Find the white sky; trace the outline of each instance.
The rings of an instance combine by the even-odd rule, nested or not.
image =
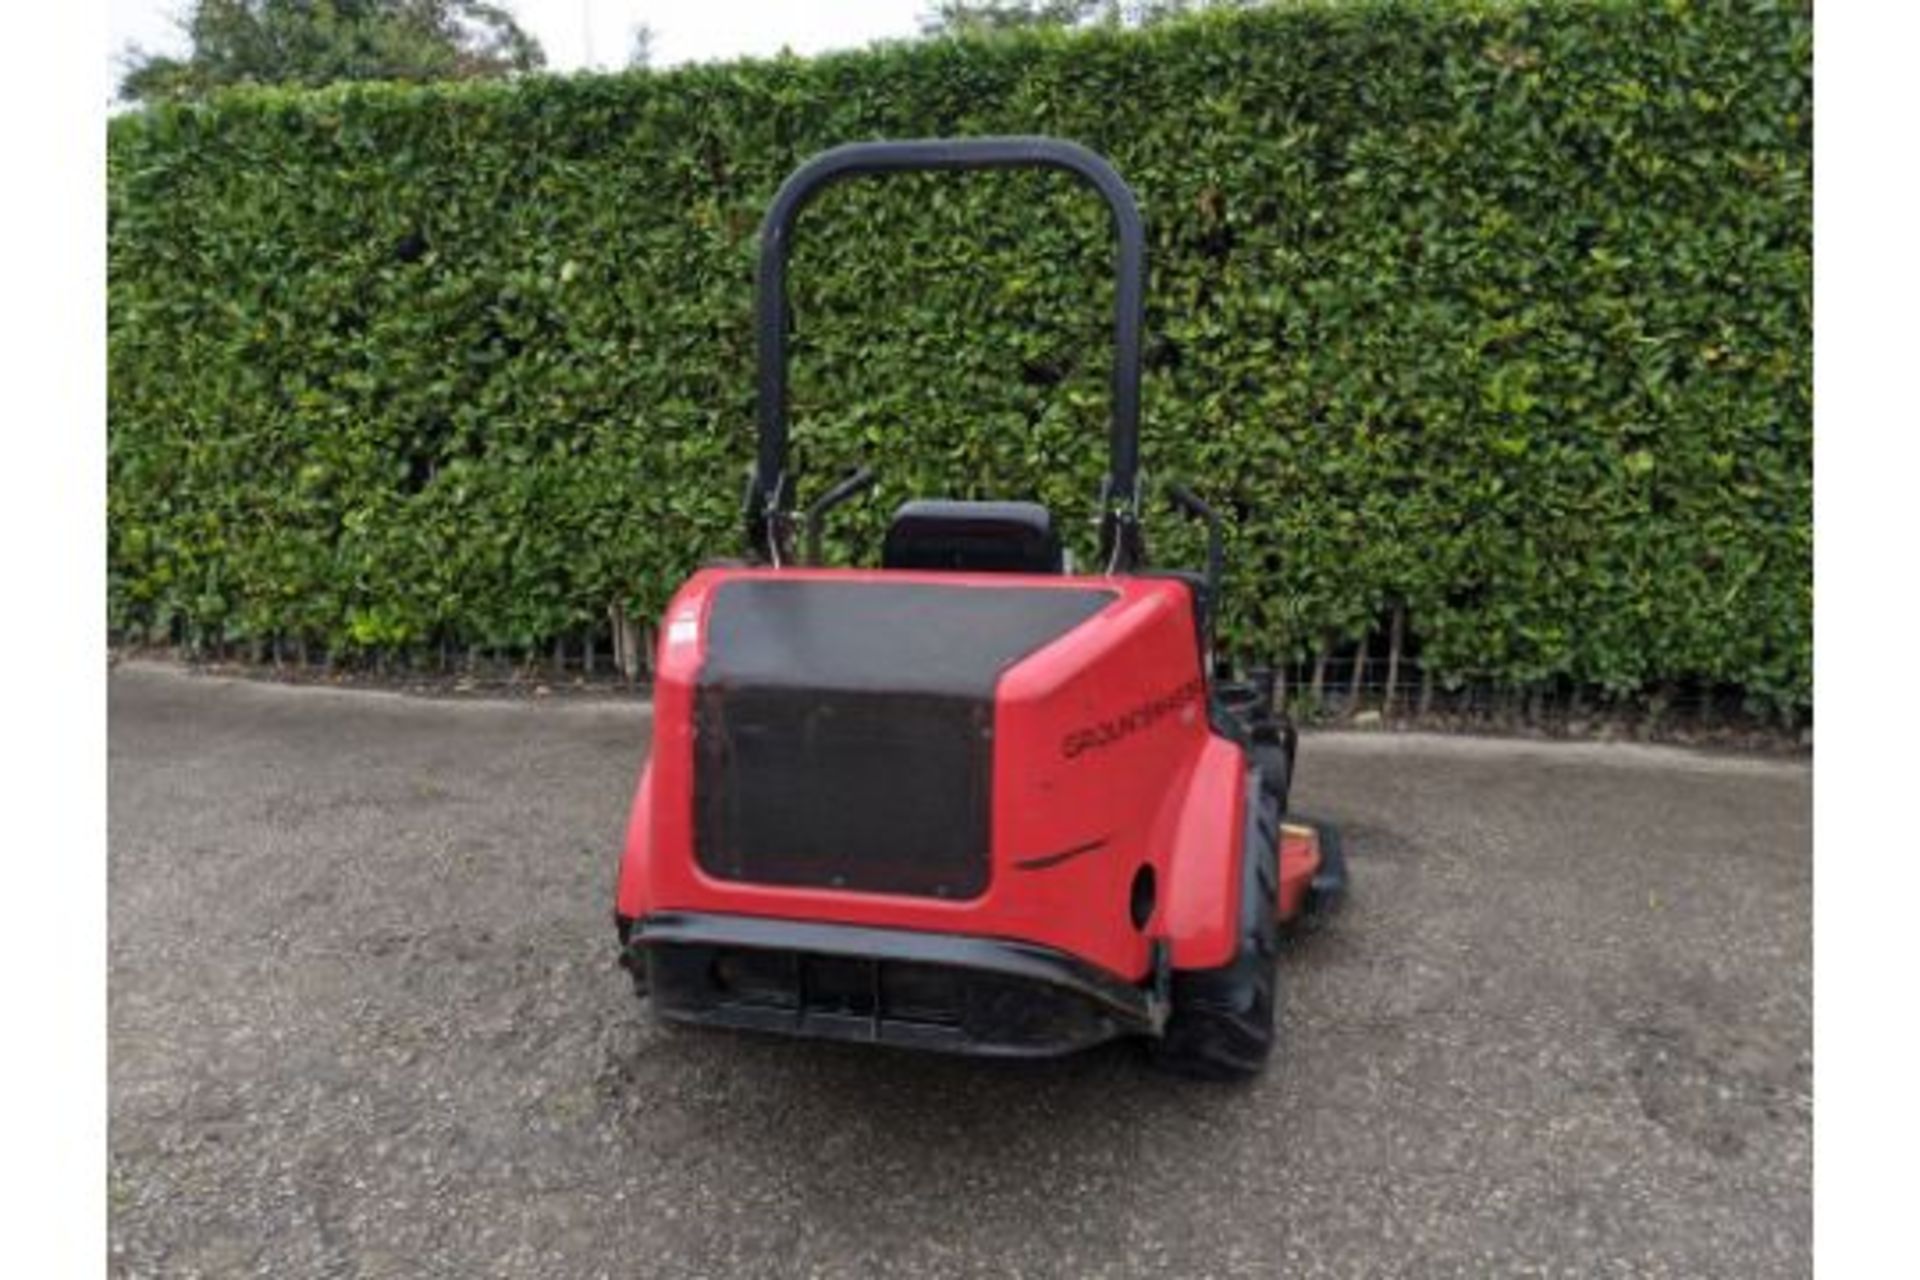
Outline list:
[[[750,55],[772,56],[786,46],[801,54],[861,46],[876,39],[914,36],[920,16],[933,6],[930,0],[575,0],[503,0],[522,25],[542,43],[551,69],[565,71],[589,66],[612,69],[624,65],[634,27],[644,22],[653,29],[653,63],[656,67]],[[117,75],[120,53],[130,42],[155,52],[185,52],[176,19],[190,8],[189,0],[108,0],[109,57]]]

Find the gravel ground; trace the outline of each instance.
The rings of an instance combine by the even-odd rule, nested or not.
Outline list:
[[[1344,824],[1357,884],[1350,910],[1283,958],[1282,1052],[1273,1070],[1251,1087],[1204,1086],[1158,1076],[1126,1045],[1051,1064],[996,1064],[652,1026],[615,965],[609,912],[615,852],[650,721],[641,703],[466,703],[252,684],[130,663],[110,676],[110,1269],[115,1275],[530,1276],[650,1275],[1783,1276],[1811,1271],[1811,775],[1807,764],[1622,746],[1573,746],[1373,734],[1308,737],[1296,792],[1301,807]]]

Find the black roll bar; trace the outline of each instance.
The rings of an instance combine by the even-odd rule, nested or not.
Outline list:
[[[793,490],[786,472],[788,449],[788,318],[787,267],[793,230],[800,212],[822,189],[848,176],[893,172],[1043,167],[1068,171],[1091,185],[1109,205],[1117,241],[1110,463],[1102,490],[1102,558],[1110,569],[1129,568],[1138,560],[1138,456],[1142,336],[1145,283],[1145,249],[1142,222],[1131,190],[1106,159],[1079,144],[1035,135],[854,143],[821,152],[792,173],[779,189],[761,224],[756,282],[757,401],[758,449],[747,512],[749,543],[755,551],[776,562],[789,556],[782,503]]]

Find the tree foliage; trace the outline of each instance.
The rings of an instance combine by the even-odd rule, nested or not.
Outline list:
[[[976,35],[986,32],[1034,29],[1044,27],[1070,27],[1105,18],[1118,20],[1117,0],[940,0],[921,18],[922,33],[928,35]]]
[[[1050,28],[1067,29],[1097,24],[1112,26],[1147,26],[1213,8],[1250,8],[1263,0],[940,0],[922,16],[922,33],[931,36],[976,36],[989,33]]]
[[[185,59],[134,51],[119,90],[122,99],[141,102],[200,97],[218,88],[248,84],[316,87],[343,81],[424,81],[497,77],[542,67],[545,56],[534,38],[521,29],[505,6],[480,0],[196,0],[183,25],[192,47]]]
[[[1520,4],[1359,3],[1211,14],[1136,31],[1103,27],[936,41],[831,57],[496,85],[251,92],[116,119],[110,139],[110,609],[115,626],[231,640],[280,635],[335,649],[537,645],[602,625],[609,606],[647,616],[693,565],[739,546],[739,476],[752,450],[751,290],[755,225],[781,179],[812,152],[853,138],[1031,132],[1074,138],[1108,155],[1139,193],[1151,237],[1144,457],[1153,474],[1186,479],[1231,516],[1227,636],[1241,654],[1296,658],[1364,636],[1402,608],[1426,665],[1447,678],[1637,690],[1680,679],[1737,686],[1768,708],[1805,708],[1811,699],[1811,19],[1799,4],[1548,2]],[[793,412],[802,504],[856,461],[882,472],[881,492],[835,516],[833,556],[871,559],[888,509],[911,495],[1035,497],[1053,506],[1085,564],[1105,427],[1111,248],[1100,202],[1058,176],[1007,173],[850,182],[810,207],[795,238]],[[1197,534],[1155,506],[1148,535],[1161,564],[1198,561]]]
[[[976,36],[1007,31],[1033,31],[1102,25],[1109,27],[1145,27],[1212,8],[1253,8],[1262,0],[939,0],[919,19],[922,36]]]
[[[629,46],[625,65],[628,70],[643,70],[651,67],[653,62],[654,30],[648,23],[638,23],[633,26],[630,33]]]

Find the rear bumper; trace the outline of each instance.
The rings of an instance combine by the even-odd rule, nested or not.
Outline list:
[[[977,937],[732,915],[672,912],[621,923],[624,963],[646,976],[656,1013],[673,1021],[989,1056],[1038,1057],[1062,1054],[1123,1035],[1157,1035],[1165,1021],[1165,998],[1067,954],[1037,945]]]

